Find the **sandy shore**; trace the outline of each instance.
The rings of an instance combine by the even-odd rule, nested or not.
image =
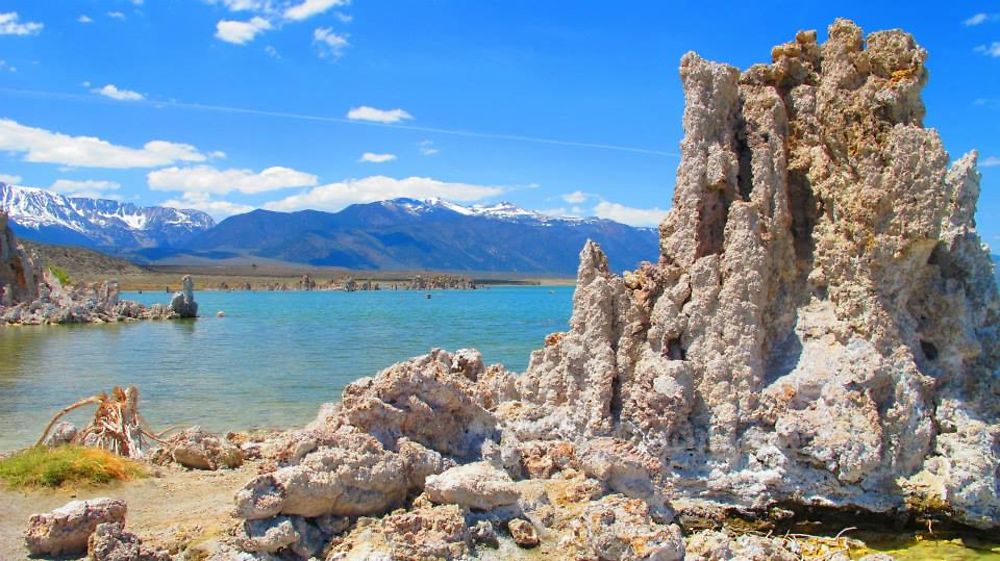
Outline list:
[[[13,491],[0,484],[0,561],[29,560],[21,535],[31,514],[51,511],[73,500],[107,497],[124,499],[128,505],[126,527],[141,536],[145,543],[177,553],[187,548],[191,559],[199,558],[196,551],[211,551],[215,540],[234,520],[230,515],[234,493],[253,477],[257,470],[256,463],[248,462],[239,470],[193,471],[172,465],[152,468],[150,477],[109,486]]]

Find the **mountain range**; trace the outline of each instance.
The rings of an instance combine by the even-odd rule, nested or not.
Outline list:
[[[208,214],[195,210],[185,210],[163,207],[143,207],[113,200],[75,197],[70,197],[37,188],[16,186],[0,182],[0,209],[7,213],[15,233],[20,237],[57,245],[73,245],[113,251],[127,251],[141,248],[178,247],[198,233],[214,227],[215,222]]]
[[[255,258],[302,264],[369,270],[417,270],[503,272],[568,276],[576,272],[579,251],[588,238],[602,244],[614,270],[630,269],[643,260],[655,260],[658,255],[658,236],[655,229],[632,227],[605,219],[549,216],[505,203],[465,206],[440,199],[419,200],[403,198],[350,206],[336,213],[309,210],[289,213],[259,210],[227,218],[216,224],[201,211],[139,206],[115,201],[67,197],[38,189],[0,184],[0,210],[7,211],[17,234],[36,241],[66,245],[79,245],[149,264],[168,259],[175,264],[189,258],[214,260]]]

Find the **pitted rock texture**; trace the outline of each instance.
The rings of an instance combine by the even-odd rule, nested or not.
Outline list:
[[[998,298],[989,257],[976,234],[974,216],[979,180],[973,152],[951,165],[936,131],[922,127],[926,53],[903,31],[875,32],[866,38],[854,23],[838,19],[822,46],[813,31],[800,33],[794,42],[774,48],[772,64],[755,66],[744,72],[687,53],[680,64],[686,99],[682,153],[672,209],[661,226],[661,259],[621,278],[612,275],[599,248],[589,243],[582,253],[571,330],[537,353],[516,388],[535,407],[509,425],[521,441],[605,436],[629,442],[661,462],[664,486],[676,494],[759,508],[783,500],[882,510],[902,507],[906,501],[946,503],[961,522],[985,528],[1000,525],[998,325]]]

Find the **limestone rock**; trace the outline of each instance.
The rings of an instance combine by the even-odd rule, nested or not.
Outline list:
[[[48,513],[31,515],[25,534],[25,545],[32,555],[46,554],[56,556],[66,554],[82,553],[87,550],[88,539],[100,523],[124,523],[127,507],[124,501],[117,499],[99,498],[83,501],[74,501]]]
[[[204,470],[215,470],[222,467],[233,468],[239,467],[243,462],[243,454],[239,447],[230,442],[226,439],[206,432],[199,427],[192,427],[171,438],[169,442],[171,456],[174,461],[185,467]]]
[[[123,523],[100,523],[88,539],[87,552],[90,561],[170,561],[171,557],[167,551],[161,550],[155,550],[143,545],[141,540],[133,534],[123,529]]]
[[[507,526],[512,538],[517,545],[523,548],[533,548],[538,546],[540,542],[538,535],[534,527],[529,521],[520,518],[516,518],[509,521]]]
[[[508,474],[486,462],[477,462],[454,467],[439,474],[428,476],[425,485],[425,493],[432,502],[440,504],[455,504],[465,508],[481,510],[490,510],[515,503],[519,497],[517,488]]]

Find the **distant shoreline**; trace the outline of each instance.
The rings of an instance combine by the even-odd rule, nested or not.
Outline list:
[[[341,283],[349,277],[358,283],[370,282],[379,284],[381,290],[393,290],[393,285],[407,283],[418,275],[424,277],[443,276],[468,278],[479,288],[498,286],[575,286],[575,279],[554,277],[527,277],[472,275],[450,272],[428,272],[410,273],[371,271],[350,271],[326,272],[309,269],[297,274],[289,272],[256,275],[234,272],[207,271],[196,268],[188,268],[182,270],[193,277],[196,291],[235,291],[244,292],[305,291],[298,285],[304,275],[308,275],[317,285],[314,291],[330,291],[329,282]],[[141,291],[173,291],[178,289],[178,273],[182,268],[173,268],[169,271],[152,270],[140,274],[110,275],[90,274],[76,276],[73,281],[92,282],[100,280],[117,280],[122,291],[130,292]],[[245,289],[247,284],[252,288]]]

